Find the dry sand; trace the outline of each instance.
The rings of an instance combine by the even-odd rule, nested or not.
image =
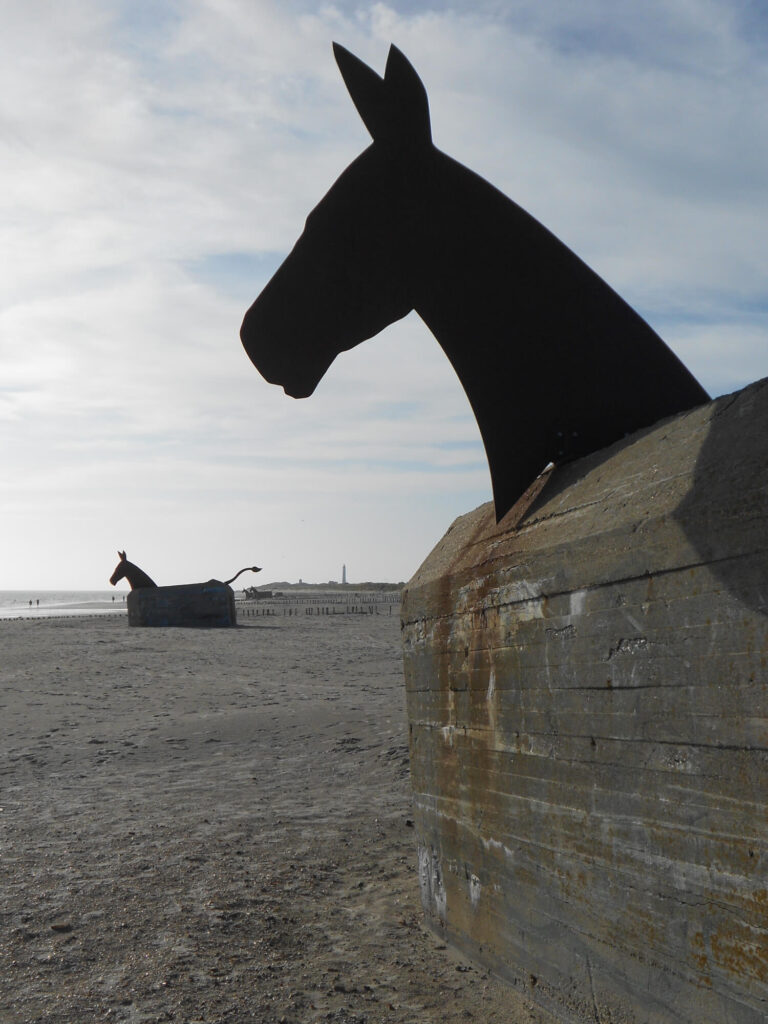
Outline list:
[[[123,616],[0,623],[0,1023],[37,1022],[316,1022],[546,1022],[550,1018],[456,955],[422,926],[408,780],[407,737],[397,607],[392,614],[251,618],[231,630],[131,629]]]

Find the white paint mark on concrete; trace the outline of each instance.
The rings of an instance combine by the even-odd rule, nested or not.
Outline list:
[[[490,670],[489,677],[489,681],[486,698],[489,703],[493,700],[495,692],[495,682],[496,680],[494,667],[492,666]]]
[[[569,597],[569,617],[582,616],[587,594],[587,590],[576,590],[571,593]]]
[[[442,874],[439,857],[436,850],[430,847],[420,846],[418,851],[419,867],[419,883],[422,906],[426,913],[438,917],[441,922],[445,924],[447,911],[447,895],[442,879]]]
[[[469,889],[470,901],[473,909],[476,909],[481,895],[481,891],[482,887],[479,879],[475,874],[471,874],[469,880]]]
[[[506,859],[513,861],[515,860],[515,856],[514,851],[501,842],[497,840],[480,836],[480,841],[485,848],[489,850],[497,850],[502,851]]]

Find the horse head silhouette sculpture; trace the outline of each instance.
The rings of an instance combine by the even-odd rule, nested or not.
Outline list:
[[[147,587],[156,588],[157,584],[141,569],[133,563],[127,560],[125,551],[117,551],[120,559],[109,581],[112,586],[116,585],[121,579],[126,578],[132,590]]]
[[[651,328],[613,290],[540,223],[487,182],[433,146],[426,90],[411,64],[395,46],[390,47],[384,79],[337,43],[333,46],[339,70],[373,143],[347,168],[309,216],[297,244],[245,315],[240,335],[247,354],[265,378],[295,397],[309,397],[337,354],[351,348],[415,309],[431,330],[454,367],[476,416],[489,462],[497,520],[501,519],[543,468],[593,452],[646,425],[709,400],[706,392]]]

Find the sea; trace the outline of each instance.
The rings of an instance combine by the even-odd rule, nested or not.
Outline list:
[[[100,590],[0,590],[0,619],[29,618],[44,618],[79,615],[91,615],[125,613],[127,609],[126,601],[127,591]]]

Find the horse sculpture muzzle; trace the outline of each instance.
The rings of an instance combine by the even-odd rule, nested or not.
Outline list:
[[[283,284],[291,266],[291,256],[245,314],[240,333],[241,341],[250,360],[268,383],[282,386],[286,394],[294,398],[305,398],[311,395],[333,361],[338,350],[318,337],[318,325],[323,322],[323,312],[318,308],[317,289],[311,289],[300,304]]]

